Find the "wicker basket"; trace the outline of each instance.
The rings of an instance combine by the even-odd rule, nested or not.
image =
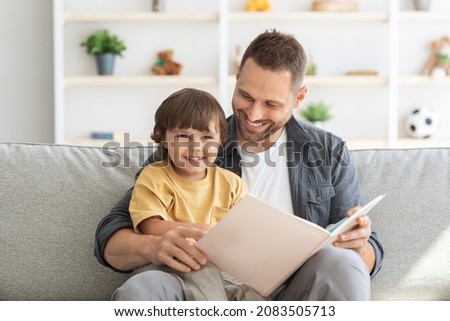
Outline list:
[[[312,4],[312,10],[315,11],[357,11],[358,9],[358,3],[357,3],[353,1],[314,1]]]

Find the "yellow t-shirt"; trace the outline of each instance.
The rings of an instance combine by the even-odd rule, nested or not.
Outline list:
[[[171,162],[154,162],[143,169],[135,183],[129,208],[135,231],[139,232],[138,225],[145,219],[155,216],[159,216],[166,220],[188,223],[205,223],[214,224],[219,222],[230,208],[235,206],[240,199],[244,196],[247,190],[245,185],[239,176],[229,171],[216,166],[208,167],[206,177],[201,180],[186,180],[175,173]]]

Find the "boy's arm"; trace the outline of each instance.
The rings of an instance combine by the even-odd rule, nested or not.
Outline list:
[[[169,231],[179,226],[190,227],[196,228],[201,230],[208,231],[214,226],[213,224],[187,223],[178,222],[165,220],[158,216],[154,216],[146,219],[141,222],[138,227],[140,229],[141,233],[146,234],[159,236],[164,234]]]

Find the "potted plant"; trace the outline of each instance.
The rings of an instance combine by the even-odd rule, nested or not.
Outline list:
[[[305,73],[306,71],[306,75],[316,75],[317,73],[317,66],[312,57],[312,55],[311,55],[308,60],[308,64],[307,62]]]
[[[82,47],[86,47],[86,52],[96,56],[97,67],[99,75],[109,75],[113,74],[115,56],[118,55],[122,57],[123,50],[125,52],[126,47],[123,41],[119,39],[115,35],[111,35],[108,30],[102,29],[98,30],[92,34],[84,41],[81,44]]]
[[[323,102],[320,102],[316,103],[310,103],[305,107],[307,108],[300,110],[300,114],[303,118],[312,123],[318,127],[323,127],[323,122],[327,121],[332,118],[332,116],[330,112],[330,107],[324,103]]]

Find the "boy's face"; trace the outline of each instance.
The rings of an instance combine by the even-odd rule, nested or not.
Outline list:
[[[185,179],[194,180],[199,180],[204,178],[206,174],[206,168],[212,166],[217,156],[220,144],[220,135],[216,128],[215,122],[210,122],[209,131],[200,131],[192,128],[182,129],[176,128],[166,131],[163,144],[167,148],[169,157],[173,163],[176,173]]]

